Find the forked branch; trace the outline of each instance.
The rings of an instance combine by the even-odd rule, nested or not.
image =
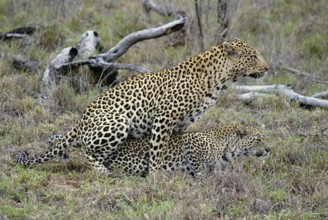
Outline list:
[[[90,68],[105,69],[125,69],[135,71],[142,73],[146,73],[150,71],[141,67],[125,64],[113,63],[121,56],[134,44],[140,41],[156,38],[172,33],[181,29],[184,25],[186,21],[186,17],[181,17],[181,18],[161,26],[154,28],[147,29],[135,32],[125,37],[115,46],[107,52],[96,56],[90,57],[86,60],[82,60],[74,61],[75,57],[81,56],[82,47],[78,49],[74,48],[65,48],[50,64],[44,73],[42,79],[48,86],[56,85],[56,76],[61,75],[67,70],[72,69],[79,67],[83,65],[89,65]],[[81,44],[86,46],[87,52],[92,52],[96,50],[96,46],[99,41],[98,37],[98,33],[91,31],[87,31],[82,37],[81,41],[84,40],[88,40],[89,41]],[[113,70],[108,72],[113,73]]]

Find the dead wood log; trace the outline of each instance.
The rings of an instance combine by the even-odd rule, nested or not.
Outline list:
[[[237,95],[237,98],[241,100],[241,101],[250,102],[251,100],[263,95],[268,94],[282,95],[288,98],[292,101],[294,101],[302,105],[318,107],[328,108],[328,101],[326,100],[310,97],[304,96],[297,93],[293,91],[293,90],[290,86],[280,85],[268,85],[264,86],[233,86],[232,89],[237,92],[241,93],[245,93]]]
[[[33,34],[39,27],[37,26],[30,26],[28,27],[22,27],[14,29],[5,33],[0,33],[0,39],[5,40],[10,40],[16,38],[26,38]]]
[[[16,38],[26,38],[30,36],[26,34],[7,33],[0,33],[0,39],[4,40],[8,40]]]
[[[68,48],[63,49],[59,55],[54,59],[50,62],[50,64],[45,71],[42,76],[42,81],[49,87],[54,87],[57,83],[57,76],[61,74],[64,70],[63,64],[71,62],[77,55],[78,54],[78,50],[77,49],[72,47],[68,47]]]
[[[77,68],[83,65],[88,65],[90,69],[96,70],[107,78],[106,74],[117,74],[117,69],[126,69],[140,72],[141,73],[146,73],[150,71],[140,67],[126,64],[112,63],[121,56],[134,44],[140,41],[150,39],[157,38],[174,32],[181,29],[184,25],[186,21],[185,16],[174,21],[161,26],[140,31],[131,34],[122,39],[120,42],[106,53],[101,54],[91,57],[86,60],[80,60],[72,62],[79,52],[76,48],[65,48],[50,64],[42,76],[42,81],[49,87],[56,85],[57,76],[62,75],[65,70]],[[82,36],[80,43],[81,57],[87,57],[94,52],[99,41],[98,34],[94,31],[87,31]]]
[[[117,72],[118,69],[123,69],[127,70],[136,71],[140,73],[147,73],[151,71],[139,66],[137,66],[127,64],[115,63],[109,63],[105,61],[101,60],[94,59],[73,61],[74,62],[66,62],[69,60],[74,58],[74,56],[70,56],[64,48],[62,53],[57,56],[51,63],[46,70],[43,75],[42,80],[49,88],[55,86],[59,79],[65,78],[63,74],[65,71],[75,69],[79,67],[84,65],[88,65],[95,74],[99,75],[98,79],[104,81],[104,77],[105,79],[112,79],[108,81],[114,81],[118,73]]]
[[[239,100],[247,104],[248,104],[255,100],[259,98],[262,98],[270,96],[271,95],[259,93],[253,92],[249,92],[247,93],[237,94],[236,96],[238,100]]]
[[[87,59],[91,56],[95,55],[95,53],[97,49],[100,44],[100,39],[97,32],[92,30],[89,30],[82,34],[79,44],[78,53],[79,59]]]

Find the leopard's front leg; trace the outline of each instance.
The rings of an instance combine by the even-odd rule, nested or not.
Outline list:
[[[174,126],[177,123],[171,122],[169,117],[162,116],[160,117],[156,117],[153,123],[153,125],[151,133],[151,137],[149,153],[150,157],[149,158],[149,171],[152,172],[161,168],[163,156],[164,149],[166,148],[171,136],[172,135]]]

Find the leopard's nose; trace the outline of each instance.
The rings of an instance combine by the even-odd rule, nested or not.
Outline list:
[[[262,72],[267,72],[269,70],[269,66],[267,62],[266,63],[266,59],[265,61],[261,56],[260,61],[261,69],[265,70]]]
[[[266,72],[270,69],[269,68],[268,66],[265,66],[264,69]]]

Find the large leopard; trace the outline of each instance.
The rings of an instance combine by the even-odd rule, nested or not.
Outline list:
[[[149,168],[151,172],[160,168],[160,162],[163,158],[163,152],[173,133],[183,131],[190,123],[194,122],[207,110],[215,104],[220,93],[226,89],[231,82],[237,81],[237,78],[246,76],[257,78],[264,76],[268,69],[268,64],[255,48],[239,40],[235,39],[216,46],[209,50],[187,60],[170,69],[161,70],[131,78],[111,88],[94,100],[86,109],[80,118],[68,133],[53,146],[45,152],[31,157],[21,157],[17,155],[16,162],[27,166],[48,161],[58,155],[63,155],[70,143],[80,143],[85,149],[85,156],[94,170],[108,172],[104,163],[106,158],[118,149],[129,136],[135,137],[150,136],[150,147]]]

